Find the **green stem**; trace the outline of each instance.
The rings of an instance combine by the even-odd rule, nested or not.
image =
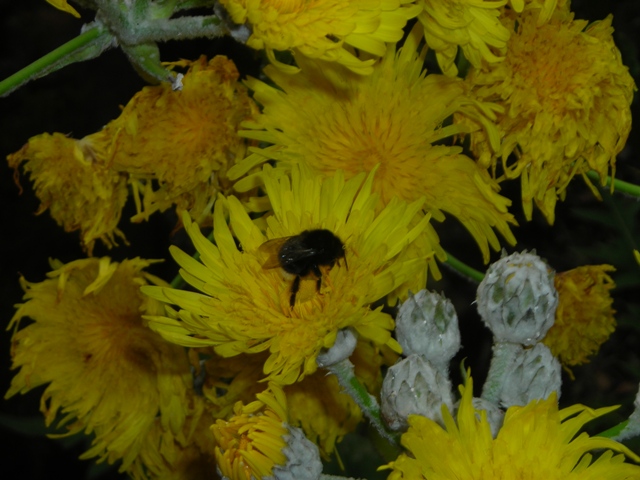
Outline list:
[[[385,426],[382,418],[379,405],[376,399],[369,393],[356,376],[353,369],[353,364],[347,359],[329,366],[326,368],[337,377],[339,383],[358,405],[362,411],[379,433],[384,438],[392,445],[396,447],[399,445],[399,435],[388,431]]]
[[[447,257],[446,261],[447,265],[448,265],[463,275],[479,283],[484,279],[484,275],[482,272],[478,271],[467,265],[452,255],[448,252],[446,252]]]
[[[631,183],[616,179],[613,179],[613,184],[615,192],[621,192],[636,197],[640,197],[640,186]],[[592,180],[600,185],[600,178],[598,174],[594,171],[589,171],[586,175]],[[607,176],[605,182],[605,187],[611,186],[612,180],[610,176]]]
[[[90,28],[76,37],[35,61],[29,65],[0,82],[0,96],[4,96],[32,79],[38,78],[52,71],[52,67],[66,57],[76,53],[90,45],[102,36],[111,34],[101,25],[97,25],[92,28]]]

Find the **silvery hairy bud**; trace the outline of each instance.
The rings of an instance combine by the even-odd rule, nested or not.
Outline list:
[[[543,344],[537,344],[532,348],[525,348],[520,345],[509,343],[496,343],[494,347],[492,362],[487,380],[483,392],[483,398],[491,400],[505,408],[516,405],[527,405],[531,400],[546,399],[554,390],[560,397],[561,381],[561,365],[548,348]]]
[[[554,322],[558,299],[558,293],[554,286],[554,271],[536,255],[527,252],[513,254],[502,258],[490,266],[477,291],[477,306],[480,316],[493,333],[497,342],[519,343],[525,345],[533,345],[542,339]]]
[[[381,406],[382,416],[392,430],[402,430],[408,428],[407,419],[408,415],[415,414],[427,417],[442,424],[441,406],[443,402],[451,412],[453,406],[450,382],[447,376],[419,355],[412,355],[401,360],[388,370],[382,385],[381,396]]]
[[[410,294],[408,299],[401,305],[396,321],[396,329],[397,339],[403,349],[404,355],[419,355],[428,360],[442,371],[447,372],[449,362],[460,348],[460,332],[458,326],[458,319],[454,307],[450,301],[437,293],[422,290],[415,295]]]

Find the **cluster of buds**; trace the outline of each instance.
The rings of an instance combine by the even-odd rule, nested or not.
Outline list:
[[[481,398],[474,399],[474,404],[478,410],[486,411],[494,436],[502,424],[503,409],[516,405],[525,405],[535,399],[545,399],[555,391],[559,395],[561,383],[561,365],[547,347],[540,342],[554,322],[559,296],[554,286],[555,272],[535,254],[524,252],[506,256],[490,266],[477,291],[477,309],[483,321],[494,335],[493,356],[489,373]],[[405,356],[389,370],[384,380],[381,395],[381,412],[389,428],[398,431],[406,429],[408,416],[412,414],[422,415],[442,424],[442,405],[452,412],[455,408],[449,375],[449,363],[460,348],[460,334],[456,313],[450,301],[440,295],[424,290],[409,298],[400,308],[396,322],[396,335]]]

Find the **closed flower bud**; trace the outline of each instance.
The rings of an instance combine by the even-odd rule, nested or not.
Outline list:
[[[319,367],[324,368],[335,364],[350,357],[354,350],[358,339],[350,329],[343,329],[337,332],[336,339],[333,346],[318,355],[316,361]]]
[[[548,398],[552,392],[556,392],[559,399],[561,384],[561,367],[559,362],[551,353],[548,347],[538,343],[535,347],[527,349],[514,345],[509,347],[513,349],[511,362],[507,362],[508,366],[502,381],[502,390],[499,397],[501,406],[506,408],[516,405],[524,406],[533,400]]]
[[[445,365],[443,372],[447,371],[446,365],[460,348],[460,335],[457,316],[454,308],[450,301],[437,293],[422,290],[415,295],[410,295],[400,308],[396,321],[396,329],[397,339],[403,349],[403,353],[407,356],[415,354],[420,355],[437,366]]]
[[[524,252],[512,254],[501,259],[490,266],[477,291],[477,305],[478,311],[486,325],[490,328],[498,342],[511,342],[530,346],[541,340],[553,324],[558,301],[558,294],[554,286],[554,271],[536,255]]]
[[[287,460],[286,465],[277,465],[273,467],[272,476],[264,477],[264,480],[316,480],[320,478],[322,471],[322,464],[318,448],[314,443],[307,439],[301,429],[289,426],[289,435],[286,439],[288,444],[281,452],[286,456]]]
[[[402,430],[408,428],[407,417],[413,414],[424,416],[442,424],[441,409],[443,402],[451,412],[453,406],[450,383],[448,377],[419,355],[411,355],[397,363],[389,369],[383,382],[381,394],[381,406],[382,414],[389,427],[393,430]]]
[[[504,418],[504,411],[498,407],[498,406],[491,402],[482,398],[474,397],[472,401],[474,408],[478,413],[476,415],[479,421],[481,420],[479,412],[484,411],[486,415],[486,419],[490,427],[491,433],[493,438],[497,437],[498,432],[502,426]]]

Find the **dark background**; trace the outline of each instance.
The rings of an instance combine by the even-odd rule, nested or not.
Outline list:
[[[574,368],[575,382],[565,378],[561,406],[580,402],[593,407],[620,404],[624,407],[592,428],[597,432],[629,416],[640,376],[640,269],[628,252],[640,248],[637,200],[617,195],[598,203],[578,178],[570,186],[567,202],[557,204],[557,222],[551,227],[536,213],[532,222],[525,222],[517,205],[513,211],[522,226],[513,230],[519,241],[518,250],[535,248],[558,272],[586,264],[610,263],[617,267],[615,305],[619,327],[590,364]],[[145,85],[120,51],[114,49],[91,61],[73,65],[30,84],[0,100],[0,158],[18,150],[30,137],[45,132],[63,132],[78,139],[98,130],[116,116],[132,95]],[[20,274],[31,281],[43,281],[51,257],[67,262],[82,257],[77,233],[65,234],[46,213],[35,217],[38,202],[23,176],[24,193],[20,195],[4,159],[0,163],[0,240],[2,244],[0,259],[0,324],[7,325],[23,293],[17,281]],[[92,463],[76,460],[86,447],[82,439],[52,440],[43,436],[44,428],[39,409],[41,389],[0,403],[0,432],[4,445],[0,452],[3,479],[94,478],[120,478],[113,469],[96,469]],[[90,12],[83,12],[83,21],[61,12],[41,0],[12,1],[0,0],[0,79],[5,78],[78,34],[81,24],[93,18]],[[460,319],[464,349],[457,361],[467,358],[466,365],[473,367],[477,386],[482,384],[490,358],[490,336],[477,317],[473,304],[475,286],[443,268],[444,280],[430,287],[443,292],[454,302]],[[572,2],[576,17],[595,20],[614,14],[615,37],[626,64],[639,85],[640,1],[628,0],[605,2],[586,0]],[[146,224],[131,225],[124,221],[120,225],[131,244],[108,251],[97,242],[95,256],[109,255],[117,260],[127,257],[165,258],[175,218],[170,214],[156,215]],[[170,42],[161,46],[163,61],[226,54],[235,60],[243,74],[257,74],[256,54],[226,39],[214,41]],[[436,227],[447,250],[480,270],[484,270],[470,238],[457,222],[450,220]],[[633,128],[627,146],[618,159],[617,178],[640,184],[639,137],[637,128]],[[1,331],[0,338],[0,392],[5,393],[13,376],[9,354],[10,332]],[[154,267],[153,272],[169,280],[177,273],[172,261]],[[503,193],[518,203],[518,185],[505,185]],[[355,466],[350,475],[374,477]],[[639,118],[637,97],[633,104],[634,118]],[[359,443],[347,438],[343,448]],[[123,219],[134,212],[129,203]],[[640,444],[634,443],[635,450],[640,453]],[[359,457],[343,453],[343,458]]]

